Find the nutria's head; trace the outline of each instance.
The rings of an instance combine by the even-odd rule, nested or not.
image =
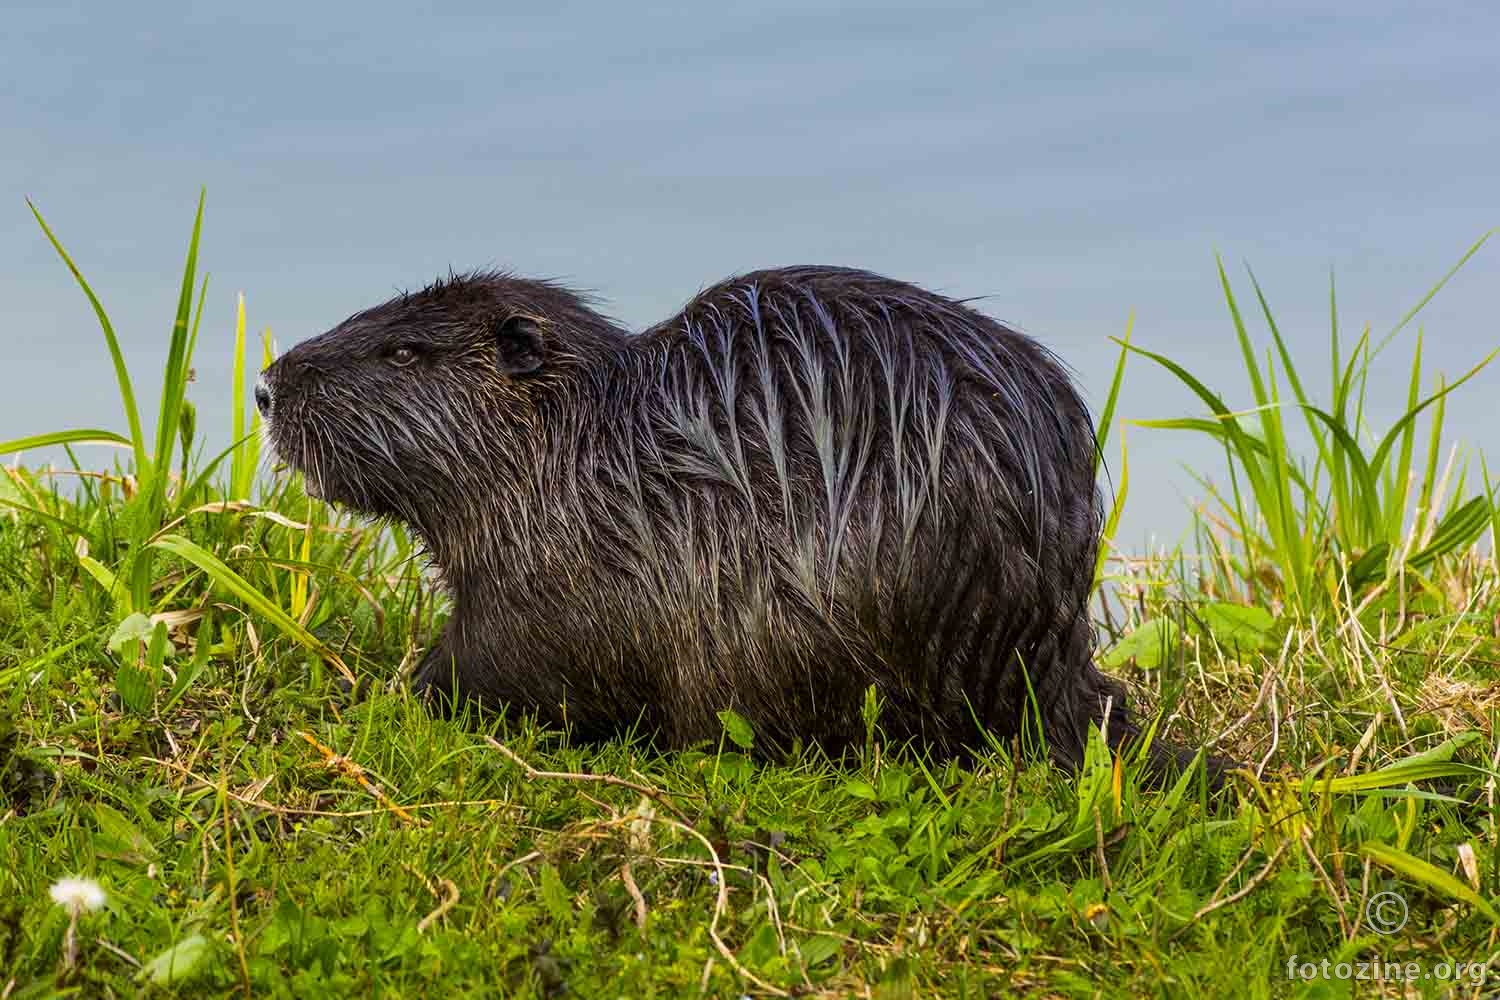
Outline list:
[[[535,426],[535,408],[541,396],[621,341],[625,333],[588,307],[579,296],[550,283],[488,273],[456,276],[356,314],[329,331],[295,346],[264,371],[255,396],[278,456],[303,474],[309,493],[371,515],[398,518],[425,530],[434,519],[474,506],[521,451],[520,442]]]

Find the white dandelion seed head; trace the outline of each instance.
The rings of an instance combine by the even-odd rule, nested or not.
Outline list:
[[[106,903],[106,894],[97,882],[89,879],[68,877],[59,880],[50,887],[50,896],[55,903],[67,909],[75,915],[101,908]]]

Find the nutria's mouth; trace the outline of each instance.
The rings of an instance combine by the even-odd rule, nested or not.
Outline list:
[[[315,471],[314,464],[306,460],[305,447],[298,448],[292,441],[283,441],[284,434],[280,432],[285,424],[285,418],[276,419],[268,406],[263,406],[262,438],[264,444],[278,460],[273,467],[273,473],[286,472],[301,474],[303,481],[303,491],[307,496],[326,502],[331,502],[322,479]]]
[[[315,463],[306,462],[303,455],[293,453],[291,449],[284,449],[273,444],[277,454],[282,457],[281,468],[301,475],[303,492],[309,497],[329,504],[334,501],[324,481],[325,477],[317,473]]]

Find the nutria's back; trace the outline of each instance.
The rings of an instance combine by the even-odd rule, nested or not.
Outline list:
[[[979,742],[976,719],[1003,739],[1020,731],[1030,684],[1054,757],[1077,761],[1088,723],[1109,711],[1115,739],[1128,729],[1118,692],[1093,669],[1086,605],[1100,524],[1091,422],[1066,373],[1040,345],[961,304],[898,281],[847,268],[797,267],[751,273],[705,290],[675,317],[632,338],[559,287],[488,274],[455,280],[375,308],[294,349],[268,371],[270,426],[279,450],[330,498],[412,523],[426,540],[454,595],[454,614],[415,678],[420,688],[528,710],[585,738],[604,738],[638,723],[671,747],[717,736],[719,710],[732,707],[752,720],[762,745],[815,741],[834,754],[863,737],[860,704],[872,683],[887,705],[881,724],[890,738],[915,737],[942,753]]]

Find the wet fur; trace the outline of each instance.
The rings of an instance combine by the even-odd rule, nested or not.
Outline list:
[[[1006,743],[1037,715],[1052,758],[1069,768],[1080,764],[1089,723],[1101,723],[1115,745],[1135,737],[1121,688],[1092,666],[1094,637],[1086,606],[1101,524],[1092,422],[1067,373],[1042,346],[960,303],[865,271],[801,266],[751,273],[708,288],[670,320],[634,336],[561,287],[496,273],[456,277],[376,307],[293,349],[268,370],[275,446],[321,496],[412,525],[425,541],[454,599],[453,615],[416,672],[415,685],[430,694],[529,711],[585,740],[604,740],[636,724],[670,748],[718,737],[718,710],[731,707],[753,722],[759,749],[811,740],[834,756],[865,739],[860,706],[872,683],[885,703],[880,726],[892,741],[915,740],[944,756],[983,744],[976,721]],[[1158,749],[1158,771],[1185,757]],[[416,353],[410,365],[394,364],[400,346]]]

